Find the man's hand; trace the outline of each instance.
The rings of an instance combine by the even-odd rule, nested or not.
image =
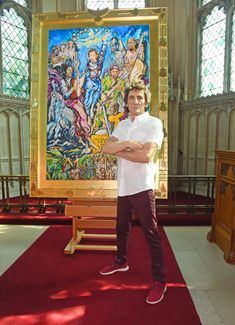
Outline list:
[[[126,147],[126,151],[134,151],[142,149],[144,145],[141,143],[137,141],[127,141],[126,143],[127,149]]]
[[[143,144],[137,141],[118,141],[118,139],[112,136],[111,136],[105,144],[103,145],[102,152],[106,154],[116,154],[119,152],[131,152],[140,150],[143,148]]]
[[[116,155],[121,158],[134,162],[144,163],[148,163],[154,160],[154,157],[157,150],[157,145],[154,143],[146,143],[141,147],[143,148],[135,150],[127,151],[128,150],[117,152],[117,154]]]

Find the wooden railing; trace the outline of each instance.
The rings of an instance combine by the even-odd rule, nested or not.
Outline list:
[[[168,199],[157,199],[157,208],[159,214],[178,213],[211,213],[214,209],[214,204],[215,176],[195,175],[168,175]],[[26,213],[32,209],[36,209],[38,213],[46,213],[52,209],[59,214],[63,214],[65,206],[68,202],[66,198],[30,198],[28,194],[29,176],[23,175],[16,176],[2,175],[0,178],[1,193],[0,204],[0,212],[5,213],[10,213],[14,211],[14,213]],[[14,195],[11,193],[14,188]]]

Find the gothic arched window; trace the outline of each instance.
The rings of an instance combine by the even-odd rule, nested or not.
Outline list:
[[[231,72],[230,77],[230,89],[231,91],[235,91],[235,10],[233,10],[232,21],[232,34],[231,38],[232,42],[231,47],[231,57],[230,68]]]
[[[0,40],[1,56],[1,90],[0,88],[1,95],[24,99],[29,99],[29,74],[30,76],[29,57],[30,46],[29,42],[30,36],[29,34],[30,28],[31,13],[28,8],[29,3],[25,0],[17,0],[15,1],[7,1],[0,3],[0,26],[1,36]]]
[[[199,66],[199,96],[202,97],[230,92],[235,90],[235,61],[234,57],[235,51],[235,23],[234,6],[232,2],[217,0],[201,0],[198,11],[200,35]]]
[[[14,0],[14,2],[15,2],[22,5],[23,6],[27,7],[27,3],[26,0]]]
[[[98,1],[91,0],[87,0],[86,3],[86,7],[90,9],[96,10],[99,9],[103,9],[108,7],[109,9],[126,8],[145,8],[146,6],[145,0],[135,0],[131,1],[127,0],[96,0]]]

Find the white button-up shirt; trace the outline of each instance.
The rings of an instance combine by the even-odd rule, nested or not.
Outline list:
[[[156,171],[156,164],[153,162],[146,163],[134,162],[118,157],[118,171],[117,175],[118,187],[118,196],[125,196],[134,194],[150,189],[154,189],[154,179]],[[112,135],[120,141],[132,140],[141,142],[143,144],[151,142],[157,144],[157,147],[160,148],[162,143],[163,137],[163,128],[161,120],[155,117],[150,116],[148,112],[143,113],[143,114],[136,116],[133,123],[130,118],[119,122]]]

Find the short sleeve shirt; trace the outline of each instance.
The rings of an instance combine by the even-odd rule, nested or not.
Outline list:
[[[117,175],[118,185],[118,196],[124,196],[131,195],[150,189],[154,189],[154,179],[156,171],[156,164],[152,161],[148,163],[133,162],[122,158],[118,158],[118,171]],[[131,140],[138,141],[144,144],[147,143],[155,143],[159,149],[162,143],[163,137],[163,128],[161,120],[155,117],[151,116],[146,112],[136,117],[132,122],[130,118],[119,122],[112,135],[120,141],[124,141]]]

